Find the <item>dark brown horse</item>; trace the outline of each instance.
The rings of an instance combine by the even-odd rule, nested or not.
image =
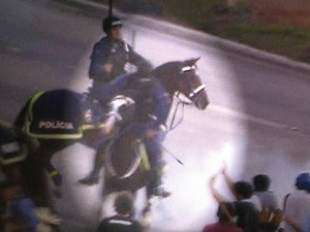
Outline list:
[[[128,190],[135,191],[149,183],[148,172],[149,174],[148,159],[143,144],[143,138],[139,137],[132,131],[130,126],[123,126],[116,137],[106,142],[106,138],[103,138],[98,126],[84,127],[81,124],[85,118],[86,109],[90,109],[82,104],[84,95],[67,90],[55,90],[36,95],[29,100],[17,118],[16,123],[20,128],[24,128],[28,134],[39,141],[40,147],[32,159],[36,166],[40,166],[49,173],[53,183],[49,183],[50,186],[61,185],[69,203],[82,213],[75,218],[80,221],[86,218],[87,223],[93,223],[93,219],[98,217],[93,213],[100,211],[100,200],[103,191],[107,193],[120,190]],[[172,103],[176,94],[182,94],[199,109],[204,110],[209,103],[206,91],[197,72],[196,58],[184,61],[168,62],[154,69],[154,77],[159,81]],[[105,141],[106,143],[103,150],[105,159],[105,185],[101,182],[94,186],[83,186],[77,182],[92,171],[95,150]],[[142,104],[140,93],[132,95],[136,102],[134,115],[143,118],[152,113],[152,104]],[[30,122],[24,119],[37,120],[41,128],[59,129],[56,136],[52,134],[46,135],[40,134],[39,127],[31,128]],[[72,209],[67,209],[66,213],[78,213]],[[62,136],[62,130],[67,130],[66,136]],[[124,122],[131,122],[124,115]],[[62,114],[60,118],[55,119],[54,116],[59,117],[58,113]],[[83,146],[78,144],[84,144],[88,147]]]

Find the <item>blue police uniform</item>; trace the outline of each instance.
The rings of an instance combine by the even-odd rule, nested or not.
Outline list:
[[[93,85],[95,86],[101,82],[106,83],[110,81],[116,77],[121,75],[127,73],[126,66],[127,63],[136,66],[139,71],[145,69],[150,70],[152,66],[149,62],[140,55],[134,51],[132,47],[124,41],[120,40],[112,39],[108,37],[104,37],[98,42],[94,46],[91,56],[91,61],[89,70],[89,74],[90,78],[94,81]],[[104,69],[103,64],[110,63],[114,66],[111,73],[107,73]]]

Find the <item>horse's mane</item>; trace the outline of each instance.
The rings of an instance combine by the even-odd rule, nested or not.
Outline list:
[[[159,78],[163,76],[164,75],[174,75],[180,73],[180,71],[182,67],[182,62],[180,61],[174,61],[166,63],[165,63],[155,68],[154,71],[155,76]]]

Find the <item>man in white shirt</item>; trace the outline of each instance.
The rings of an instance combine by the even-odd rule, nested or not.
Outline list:
[[[253,177],[253,182],[254,190],[253,195],[257,196],[259,198],[261,205],[263,208],[267,208],[272,211],[279,209],[279,205],[278,200],[274,192],[270,191],[269,189],[270,183],[270,179],[267,175],[263,174],[258,174]]]
[[[304,172],[297,176],[295,185],[298,191],[287,195],[284,205],[284,217],[285,223],[284,228],[285,232],[297,232],[301,231],[303,232],[307,232],[310,222],[310,172]]]

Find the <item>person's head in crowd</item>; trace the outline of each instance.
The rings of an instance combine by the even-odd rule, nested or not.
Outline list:
[[[236,212],[235,205],[233,203],[229,202],[221,202],[219,205],[217,213],[217,216],[219,220],[219,222],[226,223],[231,222],[233,218],[234,217],[236,216]]]
[[[308,172],[302,172],[304,173],[300,173],[296,178],[296,180],[295,185],[297,189],[302,190],[306,190],[304,191],[310,192],[310,173]]]
[[[251,184],[245,181],[238,181],[234,183],[234,190],[236,194],[237,200],[247,199],[251,198],[253,193],[253,189]]]
[[[270,183],[270,178],[266,175],[262,174],[258,174],[253,177],[253,183],[255,192],[256,191],[267,191],[269,189]]]
[[[134,212],[134,196],[130,192],[126,191],[119,193],[116,198],[114,203],[114,207],[116,212],[121,215],[127,215],[129,216],[133,214]]]

